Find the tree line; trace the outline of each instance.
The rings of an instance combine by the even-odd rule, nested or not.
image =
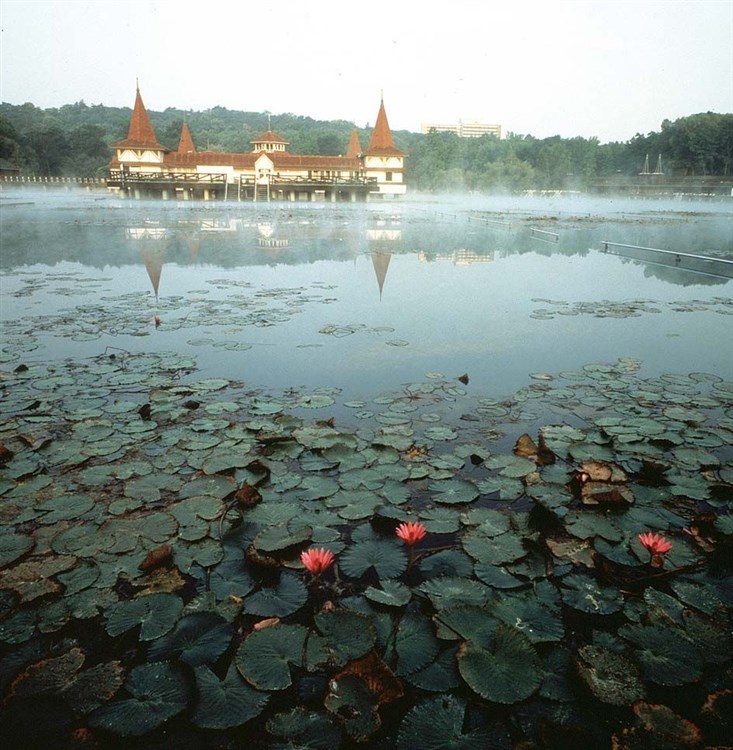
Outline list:
[[[393,131],[395,144],[407,153],[407,180],[412,189],[420,191],[562,189],[584,189],[598,180],[622,180],[638,176],[647,160],[653,172],[661,155],[663,173],[668,177],[731,176],[733,153],[733,115],[708,112],[661,122],[660,131],[636,135],[627,142],[600,143],[597,138],[536,137],[511,133],[501,140],[489,134],[478,138],[460,138],[456,134],[432,131],[427,134]],[[0,168],[19,168],[22,174],[44,176],[104,176],[112,153],[109,144],[126,137],[131,109],[86,104],[82,101],[57,108],[41,109],[29,103],[21,105],[0,104]],[[217,107],[196,113],[173,108],[149,114],[159,140],[167,147],[176,150],[183,122],[187,121],[198,150],[250,152],[251,140],[270,127],[288,141],[291,154],[343,154],[355,124],[345,121],[321,121],[289,113],[273,115],[270,122],[268,113],[238,111]],[[370,124],[357,129],[363,149],[369,144]]]

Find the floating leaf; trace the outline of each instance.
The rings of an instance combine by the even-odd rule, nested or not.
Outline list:
[[[304,626],[277,624],[268,628],[250,633],[240,645],[235,658],[237,668],[244,678],[254,687],[259,690],[282,690],[291,685],[290,664],[301,664],[303,657],[303,648],[307,632]]]
[[[631,642],[636,648],[635,653],[636,658],[641,667],[645,677],[655,683],[668,686],[676,686],[697,680],[702,673],[702,656],[695,647],[680,631],[668,627],[633,625],[627,625],[618,630],[619,635]]]
[[[358,578],[365,574],[370,568],[374,568],[379,577],[391,579],[399,577],[407,567],[407,557],[403,549],[394,540],[369,539],[358,542],[347,549],[339,558],[340,569],[349,577]]]
[[[107,623],[106,628],[109,635],[115,637],[141,624],[140,637],[141,641],[153,640],[163,635],[173,628],[180,616],[184,604],[179,597],[171,594],[162,593],[143,596],[114,604],[106,611]]]
[[[291,574],[282,574],[278,585],[274,588],[264,587],[247,597],[245,601],[245,612],[263,617],[285,617],[295,612],[303,606],[307,600],[308,594],[307,589],[300,578]]]
[[[460,674],[472,690],[487,700],[506,704],[518,702],[528,697],[539,687],[542,677],[541,663],[529,640],[516,630],[505,625],[500,625],[496,630],[494,642],[490,648],[485,648],[470,641],[463,643],[458,652],[458,665]]]
[[[402,676],[411,674],[427,666],[438,652],[439,645],[433,630],[432,624],[428,618],[416,612],[407,612],[400,622],[395,639],[395,647],[398,659],[397,664],[397,674]]]
[[[133,668],[124,686],[125,690],[131,697],[106,703],[92,713],[87,720],[92,728],[101,729],[123,736],[141,736],[157,728],[166,721],[184,710],[189,700],[189,692],[187,683],[183,675],[166,663],[144,664]]]
[[[253,542],[254,546],[261,552],[267,553],[280,551],[301,544],[310,540],[312,536],[312,529],[308,526],[304,526],[299,528],[294,531],[290,531],[287,526],[283,525],[271,526],[260,532],[255,538]]]
[[[14,533],[2,533],[0,536],[0,568],[5,567],[19,558],[34,547],[34,542],[31,537]]]
[[[301,748],[305,750],[330,750],[341,746],[341,732],[323,712],[318,713],[309,711],[301,707],[297,707],[286,713],[280,713],[267,721],[267,731],[271,734],[289,741],[292,748]]]
[[[373,602],[387,606],[398,607],[404,606],[410,601],[411,595],[411,589],[398,581],[385,579],[380,582],[381,590],[371,586],[365,591],[365,596]]]
[[[608,615],[623,609],[623,597],[617,589],[609,586],[601,586],[592,578],[580,575],[569,575],[562,580],[565,587],[561,590],[563,601],[572,608],[591,614]]]
[[[577,659],[577,670],[580,678],[594,695],[602,702],[620,706],[628,705],[644,697],[645,693],[638,670],[633,662],[622,654],[617,653],[605,648],[594,646],[586,646],[578,650]]]
[[[195,667],[195,674],[198,699],[192,720],[195,725],[205,729],[227,729],[240,726],[261,714],[269,700],[269,696],[251,687],[242,679],[233,663],[222,681],[206,666]]]
[[[492,742],[492,733],[487,727],[480,727],[464,732],[466,707],[463,701],[453,696],[441,696],[421,702],[410,709],[401,723],[397,739],[397,750],[486,750],[495,746]]]
[[[232,627],[221,617],[213,613],[202,612],[188,615],[179,620],[174,630],[161,638],[153,642],[148,650],[148,661],[166,660],[175,655],[189,666],[196,667],[215,662],[230,645],[232,637]]]
[[[466,504],[475,500],[479,495],[479,491],[475,484],[467,480],[455,479],[432,483],[429,487],[429,490],[434,493],[434,500],[439,503],[452,505],[459,504]]]
[[[641,722],[644,730],[652,736],[651,741],[655,747],[698,747],[702,738],[699,728],[689,721],[681,717],[665,705],[651,704],[644,701],[639,701],[632,706],[634,712]]]
[[[450,577],[436,577],[425,582],[418,588],[429,597],[436,609],[447,609],[461,604],[472,605],[481,605],[487,600],[488,590],[482,583],[469,579]]]
[[[376,634],[368,617],[347,609],[335,609],[328,611],[322,611],[315,616],[315,623],[323,638],[323,644],[329,655],[329,661],[338,666],[342,665],[351,660],[364,655],[373,647],[376,639]]]

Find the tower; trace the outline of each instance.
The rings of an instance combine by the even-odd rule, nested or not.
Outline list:
[[[407,154],[395,147],[382,98],[376,122],[368,148],[364,153],[364,166],[367,177],[377,178],[378,193],[383,196],[391,196],[404,195],[406,191],[404,162]]]

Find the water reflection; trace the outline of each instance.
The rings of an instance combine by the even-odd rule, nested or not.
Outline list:
[[[677,267],[660,267],[654,258],[624,258],[602,252],[603,240],[700,252],[701,247],[733,256],[733,244],[722,240],[721,216],[640,220],[556,220],[536,215],[480,215],[467,211],[446,215],[422,206],[217,207],[141,205],[117,208],[106,202],[93,207],[61,205],[35,211],[20,208],[4,210],[2,258],[5,328],[9,336],[36,335],[37,347],[32,356],[95,356],[108,345],[134,351],[156,346],[194,356],[206,374],[286,387],[294,384],[339,386],[357,398],[422,377],[425,373],[470,374],[471,385],[500,395],[511,391],[531,372],[570,370],[582,363],[635,356],[656,368],[709,370],[731,376],[733,345],[729,317],[733,308],[724,297],[727,282]],[[79,330],[79,320],[95,322],[89,329]],[[157,314],[163,321],[158,329],[151,323]]]

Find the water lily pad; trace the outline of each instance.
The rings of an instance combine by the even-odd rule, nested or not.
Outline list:
[[[106,703],[89,715],[88,720],[90,726],[124,736],[141,736],[155,729],[185,709],[189,699],[189,688],[184,676],[166,663],[145,664],[132,668],[124,687],[130,697]]]
[[[290,664],[301,664],[303,657],[303,648],[307,631],[303,626],[295,625],[276,624],[270,627],[250,633],[244,640],[237,651],[235,659],[236,667],[249,684],[259,690],[282,690],[290,686],[292,682],[290,671]]]
[[[341,745],[341,732],[334,724],[327,715],[322,712],[309,711],[301,707],[297,707],[286,713],[280,713],[268,720],[267,725],[267,731],[272,735],[289,741],[289,747],[311,750],[331,750]]]
[[[439,503],[452,505],[457,504],[466,504],[475,500],[479,495],[479,491],[475,484],[469,481],[460,479],[453,479],[434,483],[429,486],[430,491],[434,493],[434,500]]]
[[[595,646],[586,646],[578,650],[577,659],[578,675],[592,693],[602,702],[620,706],[628,705],[644,697],[645,693],[637,667],[631,660],[622,654],[616,653],[609,649]]]
[[[397,738],[397,750],[483,750],[494,747],[502,747],[494,744],[491,730],[485,727],[464,730],[465,722],[466,704],[459,698],[451,695],[432,698],[417,704],[407,713],[402,721]],[[508,750],[509,744],[504,746]]]
[[[285,617],[295,612],[303,606],[307,600],[308,592],[300,578],[291,574],[282,574],[276,587],[264,587],[247,597],[245,601],[245,612],[263,617]]]
[[[660,685],[676,686],[697,680],[702,673],[702,656],[695,647],[679,630],[668,627],[634,625],[627,625],[619,629],[618,634],[635,645],[635,657],[641,668],[645,678]]]
[[[365,592],[365,596],[370,600],[378,604],[394,607],[400,607],[405,605],[410,601],[411,595],[411,589],[398,581],[384,579],[380,583],[381,588],[378,589],[370,585]]]
[[[141,626],[140,635],[140,641],[146,641],[153,640],[163,635],[172,629],[179,618],[184,605],[179,597],[171,594],[162,593],[143,596],[114,604],[105,613],[107,620],[106,628],[109,635],[115,637],[139,625]]]
[[[531,695],[540,686],[542,678],[542,669],[540,660],[529,640],[516,630],[505,625],[500,625],[496,630],[494,641],[487,649],[471,641],[464,642],[458,650],[458,665],[460,674],[472,690],[485,699],[498,703],[509,704],[523,700]]]
[[[600,585],[592,578],[578,574],[564,577],[562,582],[564,587],[561,591],[563,600],[570,607],[590,614],[609,615],[621,610],[624,602],[621,593],[613,587]]]
[[[269,695],[253,688],[242,679],[233,663],[222,681],[206,666],[195,667],[195,674],[198,700],[191,720],[195,725],[205,729],[227,729],[239,726],[260,715],[268,703]]]
[[[341,555],[339,562],[341,571],[346,575],[353,578],[359,578],[371,568],[375,570],[378,576],[383,579],[391,579],[399,577],[407,567],[407,557],[403,549],[394,540],[368,539],[354,544]]]
[[[230,645],[232,637],[232,627],[219,615],[207,612],[189,614],[179,620],[174,630],[153,642],[148,649],[148,661],[169,660],[173,655],[192,667],[214,663]]]
[[[329,611],[322,611],[315,616],[315,623],[323,638],[323,644],[329,656],[329,661],[337,666],[341,666],[347,662],[364,655],[373,647],[376,639],[376,634],[368,617],[359,613],[344,609],[336,609]]]
[[[27,552],[33,548],[34,542],[31,537],[14,533],[2,533],[0,536],[0,568],[4,567],[21,557]]]
[[[481,605],[488,599],[488,588],[480,582],[469,579],[450,577],[437,577],[429,580],[420,585],[419,590],[426,594],[437,609],[448,609],[462,604],[471,605]]]

